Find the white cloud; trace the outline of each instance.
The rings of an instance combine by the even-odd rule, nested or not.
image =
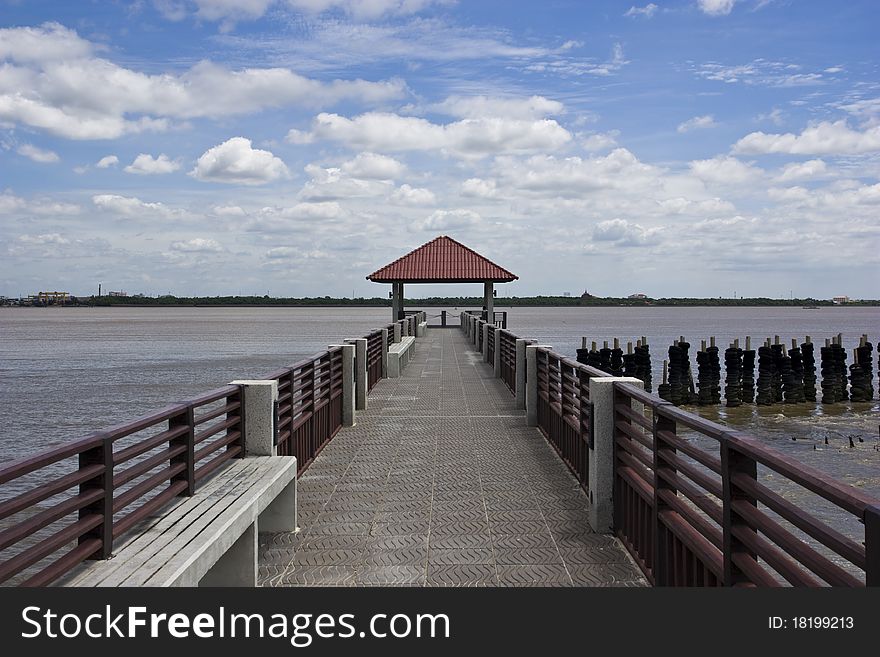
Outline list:
[[[389,200],[395,204],[415,206],[435,204],[436,200],[434,193],[427,189],[413,187],[407,184],[403,184],[390,195]]]
[[[450,0],[287,0],[288,4],[302,11],[314,14],[318,14],[336,9],[341,10],[356,20],[372,20],[391,15],[408,15],[416,13],[434,4],[450,4]]]
[[[594,153],[607,150],[617,145],[616,138],[619,134],[617,130],[606,133],[594,133],[583,136],[581,143],[587,152]]]
[[[61,160],[55,151],[48,150],[44,150],[30,144],[23,144],[17,148],[17,153],[39,163],[55,163]]]
[[[730,202],[716,197],[704,200],[693,200],[683,197],[675,197],[658,201],[658,204],[666,215],[680,215],[687,214],[704,216],[708,214],[730,213],[736,210],[735,206]]]
[[[780,153],[800,155],[814,154],[819,155],[853,155],[880,151],[880,125],[861,131],[851,129],[843,119],[835,122],[822,122],[808,126],[798,136],[792,133],[778,134],[769,134],[762,132],[753,132],[739,140],[733,147],[734,151],[740,153]]]
[[[70,239],[58,233],[49,233],[36,235],[22,234],[17,238],[19,242],[26,244],[46,244],[65,245],[70,244]]]
[[[533,119],[562,114],[565,106],[560,102],[548,99],[542,96],[534,95],[528,98],[475,96],[450,96],[441,103],[432,106],[433,110],[459,118],[477,119],[490,117],[495,118],[499,117],[517,119]]]
[[[47,199],[26,199],[7,192],[0,192],[0,215],[38,215],[42,216],[63,215],[75,215],[80,213],[81,209],[78,205]]]
[[[100,194],[92,196],[92,202],[100,209],[118,215],[130,217],[155,216],[170,217],[181,213],[160,202],[145,202],[136,197],[129,197],[113,194]]]
[[[343,163],[341,167],[342,171],[354,178],[385,180],[391,180],[401,177],[406,171],[406,166],[394,158],[370,152],[362,152],[353,159]]]
[[[299,194],[301,198],[309,200],[326,201],[337,199],[346,199],[380,197],[385,197],[394,186],[390,179],[360,178],[353,177],[338,167],[324,168],[314,164],[310,164],[305,167],[306,173],[310,175],[310,180],[304,185]]]
[[[697,160],[690,162],[690,170],[694,176],[706,182],[711,183],[736,185],[759,179],[764,173],[761,169],[729,156],[717,156],[713,158],[704,160]]]
[[[720,16],[730,14],[735,4],[736,0],[698,0],[698,6],[703,13],[713,16]]]
[[[654,228],[648,229],[637,223],[632,223],[624,219],[617,218],[599,222],[593,229],[593,239],[597,241],[609,241],[621,246],[646,246],[658,241],[661,228]]]
[[[462,157],[480,157],[495,153],[522,153],[557,149],[568,143],[573,136],[553,119],[528,120],[497,118],[466,119],[448,124],[436,124],[419,117],[406,117],[391,113],[370,112],[350,119],[336,114],[321,113],[314,120],[311,133],[312,138],[342,142],[350,147],[376,151],[424,151],[437,150]]]
[[[192,239],[172,242],[168,247],[172,252],[187,253],[218,253],[224,250],[222,246],[215,240],[210,238],[194,238]]]
[[[482,222],[481,216],[477,213],[471,210],[463,209],[455,209],[453,210],[436,210],[424,220],[413,222],[412,228],[416,230],[431,231],[442,231],[472,227]]]
[[[776,61],[759,58],[745,64],[729,65],[716,62],[709,62],[691,67],[696,75],[704,79],[731,84],[735,83],[786,88],[794,87],[825,85],[826,79],[820,71],[808,72],[800,72],[801,65],[781,61]]]
[[[631,6],[629,10],[623,15],[629,17],[637,17],[642,16],[646,18],[651,18],[659,8],[655,3],[649,3],[643,7]]]
[[[241,137],[234,137],[210,149],[200,156],[190,175],[202,181],[252,185],[265,184],[289,175],[285,163],[268,151],[252,148],[251,140]]]
[[[26,64],[37,62],[62,61],[90,56],[95,49],[91,43],[79,37],[75,31],[71,30],[56,22],[47,22],[38,27],[0,28],[0,58]]]
[[[539,60],[524,67],[525,71],[540,73],[552,73],[564,76],[575,76],[592,75],[604,77],[612,75],[630,62],[625,59],[622,43],[613,44],[610,58],[604,62],[598,64],[591,60],[579,60],[568,57],[558,57],[548,60]]]
[[[767,113],[763,113],[759,114],[756,118],[757,121],[768,121],[776,125],[782,125],[784,121],[783,112],[779,108],[775,108]]]
[[[132,163],[123,169],[127,173],[142,175],[158,175],[172,173],[180,168],[180,162],[170,160],[164,153],[155,158],[148,154],[140,153]]]
[[[119,158],[115,155],[109,155],[104,157],[103,157],[97,162],[95,166],[103,169],[115,166],[119,163]]]
[[[678,125],[677,130],[678,133],[685,133],[697,129],[703,129],[713,127],[716,125],[713,115],[704,115],[702,116],[696,116]]]
[[[111,139],[132,133],[167,130],[173,120],[220,117],[253,113],[268,108],[302,106],[316,109],[346,100],[368,103],[382,102],[404,95],[406,87],[401,80],[374,82],[359,80],[337,80],[325,82],[305,77],[285,68],[248,68],[234,70],[203,60],[182,73],[147,74],[117,65],[94,54],[96,48],[72,31],[55,24],[47,24],[37,28],[7,28],[0,30],[0,120],[42,130],[70,139]]]
[[[283,260],[294,260],[297,264],[305,260],[318,260],[330,258],[333,255],[320,249],[309,249],[298,247],[282,246],[272,248],[266,251],[265,258],[274,265]]]
[[[790,163],[784,166],[782,171],[775,179],[780,182],[785,182],[813,178],[826,172],[827,168],[826,163],[820,159],[814,159],[803,162],[795,163]]]
[[[497,186],[495,180],[486,180],[478,178],[471,178],[464,181],[461,186],[461,194],[466,197],[485,198],[492,198],[496,196],[497,190]]]
[[[210,21],[227,20],[252,20],[262,17],[274,0],[194,0],[198,8],[197,13],[199,17]]]

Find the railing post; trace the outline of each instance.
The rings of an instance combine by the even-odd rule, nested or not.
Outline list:
[[[866,586],[873,587],[880,587],[880,506],[870,506],[865,509],[863,521],[865,528],[866,576]]]
[[[186,427],[186,432],[170,441],[169,447],[184,446],[184,451],[170,460],[172,466],[182,463],[186,466],[182,472],[172,477],[171,483],[182,481],[187,482],[187,488],[180,492],[180,496],[191,497],[195,492],[194,423],[194,410],[191,405],[187,405],[184,411],[174,416],[169,419],[169,429],[174,429],[180,427]]]
[[[342,424],[347,427],[354,426],[356,418],[355,410],[356,406],[355,399],[355,375],[356,357],[355,353],[356,347],[354,344],[344,344],[340,345],[330,345],[328,349],[341,348],[343,385],[342,392]],[[387,355],[387,345],[383,354]],[[313,392],[313,404],[314,402],[314,390]]]
[[[101,542],[101,548],[89,558],[94,559],[106,559],[112,556],[113,540],[113,498],[114,494],[113,477],[113,445],[111,437],[102,431],[95,435],[102,436],[102,443],[98,447],[80,453],[78,460],[80,469],[93,465],[103,465],[103,473],[80,484],[79,489],[80,494],[89,492],[96,489],[103,489],[103,496],[91,504],[80,509],[77,516],[81,519],[91,514],[100,514],[104,520],[101,524],[79,537],[78,544],[97,537]]]
[[[527,340],[518,338],[515,342],[515,383],[514,387],[516,404],[518,408],[526,409],[526,379],[527,375],[526,348]]]
[[[723,531],[724,585],[729,587],[751,582],[749,578],[734,562],[734,555],[757,561],[757,556],[732,534],[735,526],[753,531],[748,524],[732,507],[733,501],[744,501],[757,508],[757,500],[746,493],[732,481],[732,476],[738,473],[757,481],[757,462],[734,449],[736,437],[722,439],[721,446],[723,525]]]
[[[278,394],[278,380],[235,380],[230,384],[242,386],[242,406],[245,410],[242,431],[244,435],[244,456],[275,456],[277,452],[276,441]]]
[[[549,345],[528,345],[525,347],[526,357],[526,376],[525,395],[527,422],[527,426],[538,426],[538,382],[537,371],[538,367],[537,356],[537,350],[542,349],[549,350],[553,347]]]
[[[494,333],[494,341],[493,364],[494,375],[497,379],[501,377],[501,354],[502,350],[501,343],[501,335],[500,331],[496,329]]]
[[[367,391],[368,385],[367,377],[368,373],[367,352],[367,338],[357,338],[348,340],[345,342],[355,346],[355,360],[354,364],[355,378],[355,406],[356,410],[366,410],[367,406]]]
[[[615,382],[629,383],[640,388],[644,385],[639,379],[628,377],[590,377],[589,382],[589,393],[593,416],[592,421],[593,430],[592,441],[588,456],[589,470],[587,478],[588,484],[588,494],[590,501],[589,518],[591,526],[596,533],[612,533],[614,529],[614,462],[616,457],[615,430]]]
[[[397,343],[401,342],[402,336],[402,328],[400,322],[395,322],[393,332],[394,330],[393,339],[393,343]]]

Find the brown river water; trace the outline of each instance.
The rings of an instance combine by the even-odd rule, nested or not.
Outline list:
[[[14,459],[219,386],[238,378],[254,378],[347,338],[356,337],[391,321],[388,308],[116,308],[0,308],[0,462]],[[536,339],[573,358],[582,336],[599,342],[619,337],[624,344],[645,334],[651,347],[656,389],[665,352],[674,339],[683,334],[696,352],[700,341],[714,335],[721,350],[735,338],[752,337],[754,346],[778,334],[785,341],[810,335],[815,343],[842,332],[846,349],[851,350],[864,332],[875,342],[880,336],[880,308],[842,307],[816,309],[786,308],[619,308],[509,308],[508,328],[520,337]],[[874,402],[858,404],[843,403],[824,407],[820,404],[698,408],[692,409],[709,418],[734,425],[798,459],[880,496],[880,402]],[[431,323],[441,310],[428,308]]]

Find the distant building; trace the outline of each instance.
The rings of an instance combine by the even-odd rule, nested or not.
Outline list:
[[[640,293],[636,293],[628,296],[629,299],[646,299],[648,298],[646,294]]]
[[[842,305],[847,303],[851,300],[848,296],[842,295],[832,297],[833,303],[837,305]]]
[[[582,299],[591,299],[595,298],[594,295],[590,294],[589,292],[585,290],[583,294],[581,296]]]
[[[569,292],[564,292],[563,295],[564,299],[565,298],[571,297],[571,293]]]
[[[113,297],[127,297],[128,293],[124,291],[110,291],[109,293],[108,291],[108,296]]]

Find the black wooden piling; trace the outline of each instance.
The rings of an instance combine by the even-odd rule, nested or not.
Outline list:
[[[737,407],[741,405],[743,401],[743,350],[739,348],[736,343],[732,343],[725,351],[724,357],[725,361],[725,389],[724,394],[727,407]]]
[[[652,390],[652,382],[651,359],[649,346],[644,335],[641,340],[636,345],[635,350],[636,376],[642,380],[644,384],[644,389],[650,393]]]
[[[821,400],[823,404],[832,404],[838,402],[839,386],[837,379],[837,372],[833,357],[832,348],[829,340],[826,340],[826,345],[820,348],[820,362],[821,384],[822,396]]]
[[[815,402],[817,398],[816,391],[816,366],[815,361],[814,346],[811,341],[810,336],[806,336],[805,341],[801,344],[801,348],[803,372],[803,387],[805,400]]]
[[[742,401],[745,403],[753,403],[755,400],[755,380],[754,376],[756,357],[756,351],[751,349],[751,338],[747,336],[745,350],[743,351],[742,370]]]
[[[767,342],[758,349],[758,375],[756,383],[756,393],[755,400],[758,405],[770,405],[774,403],[773,377],[776,369],[773,351]]]

